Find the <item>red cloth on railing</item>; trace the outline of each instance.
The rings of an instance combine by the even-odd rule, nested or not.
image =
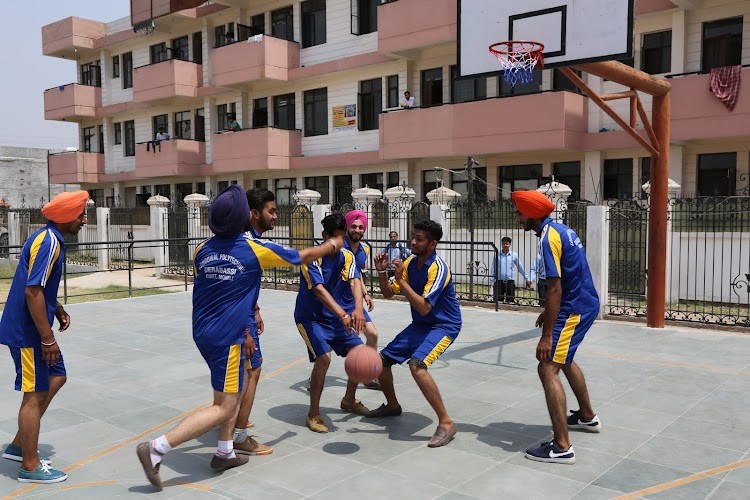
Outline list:
[[[720,99],[728,110],[731,111],[735,108],[739,92],[741,81],[741,66],[737,65],[711,69],[709,83],[709,88],[716,97]]]

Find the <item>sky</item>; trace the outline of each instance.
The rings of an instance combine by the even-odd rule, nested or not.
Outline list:
[[[3,69],[0,79],[0,145],[60,149],[70,146],[78,147],[79,143],[77,126],[73,123],[45,121],[44,114],[43,92],[47,89],[76,81],[76,66],[73,61],[42,55],[42,26],[72,16],[90,19],[107,23],[130,15],[130,0],[29,0],[18,2],[3,0],[0,9],[0,65]]]

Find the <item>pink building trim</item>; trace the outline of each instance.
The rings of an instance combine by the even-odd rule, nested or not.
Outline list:
[[[81,152],[77,151],[50,155],[49,160],[50,183],[59,184],[67,184],[96,183],[101,181],[100,177],[104,170],[104,155],[97,153]]]

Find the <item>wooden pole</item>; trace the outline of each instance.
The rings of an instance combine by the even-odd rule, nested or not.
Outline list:
[[[670,83],[665,80],[658,79],[648,74],[633,68],[617,61],[606,61],[602,62],[575,65],[575,68],[608,80],[614,81],[628,87],[656,96],[664,95],[670,91],[671,87]]]
[[[647,326],[655,328],[663,328],[665,324],[666,297],[665,290],[666,285],[667,239],[669,156],[670,126],[670,116],[671,112],[670,93],[660,95],[654,95],[652,106],[652,117],[653,129],[658,142],[659,156],[651,158],[652,166],[650,173],[650,200],[648,234],[647,319]]]

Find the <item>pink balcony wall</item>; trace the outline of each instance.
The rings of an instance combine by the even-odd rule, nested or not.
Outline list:
[[[566,92],[556,92],[432,107],[380,114],[380,143],[381,159],[393,159],[450,156],[472,154],[488,154],[500,152],[577,149],[587,128],[587,107],[585,97]]]
[[[258,128],[223,134],[217,134],[213,136],[213,173],[219,173],[238,172],[252,170],[288,170],[290,166],[290,158],[301,156],[301,130],[286,130],[271,128]]]
[[[105,35],[105,24],[97,21],[73,17],[69,17],[42,27],[42,50],[44,55],[70,57],[74,54],[76,49],[82,52],[94,49],[95,40]]]
[[[174,60],[169,60],[154,64],[135,68],[133,78],[133,102],[148,102],[176,97],[185,97],[192,98],[198,96],[198,89],[202,84],[202,66],[188,61]]]
[[[169,15],[169,14],[186,9],[193,9],[206,2],[204,0],[131,0],[131,24],[135,24]]]
[[[136,178],[146,178],[199,175],[200,167],[206,162],[205,143],[197,141],[176,139],[162,141],[155,151],[147,148],[146,144],[136,144]]]
[[[397,53],[444,43],[456,42],[457,36],[457,0],[410,0],[383,4],[378,7],[378,51],[384,53]]]
[[[50,183],[55,184],[78,184],[95,183],[99,182],[99,177],[104,171],[104,155],[99,153],[79,152],[70,152],[49,155],[49,165]]]
[[[750,68],[744,68],[741,73],[742,81],[736,106],[731,113],[724,105],[709,89],[709,75],[692,75],[670,79],[672,87],[671,96],[671,140],[685,140],[708,139],[728,137],[746,137],[750,135],[750,87],[745,83],[750,81]]]
[[[97,109],[102,107],[102,95],[101,88],[97,87],[75,84],[68,84],[61,87],[57,87],[49,89],[44,92],[44,98],[45,120],[74,120],[86,117],[95,117]]]
[[[213,86],[229,86],[259,80],[265,78],[284,81],[289,80],[289,70],[299,68],[300,60],[300,51],[299,44],[268,36],[264,36],[261,42],[241,42],[213,49],[211,54],[212,62]]]
[[[677,8],[670,0],[635,0],[635,15],[638,16],[642,15]]]

